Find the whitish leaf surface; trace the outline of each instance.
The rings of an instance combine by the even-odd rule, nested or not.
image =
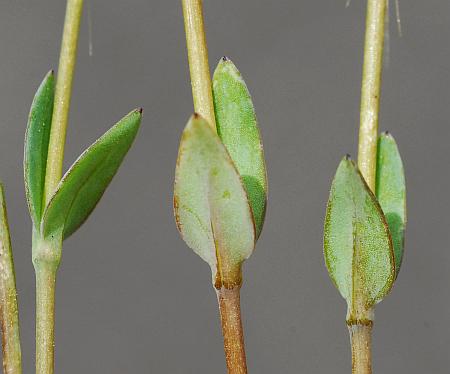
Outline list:
[[[174,210],[178,228],[187,245],[210,265],[216,286],[229,285],[239,280],[241,263],[252,254],[255,241],[255,230],[251,210],[248,202],[246,193],[238,173],[226,149],[218,137],[205,120],[195,114],[190,120],[183,132],[180,144],[176,170],[174,192]]]
[[[51,126],[54,97],[54,77],[53,72],[49,72],[44,79],[36,93],[31,106],[25,138],[24,157],[24,177],[27,201],[32,221],[37,229],[41,219],[43,207],[43,196],[46,168],[50,132]]]
[[[324,251],[326,264],[331,278],[342,295],[348,303],[350,316],[357,318],[385,296],[391,288],[395,275],[395,270],[392,243],[386,221],[379,205],[353,161],[346,157],[341,161],[332,184],[325,220],[324,235]]]
[[[396,268],[396,275],[399,272],[403,256],[404,246],[404,237],[406,222],[406,188],[404,170],[403,165],[397,145],[393,137],[389,133],[384,133],[379,137],[378,146],[376,190],[377,199],[383,211],[391,233],[394,249]]]
[[[261,138],[253,104],[249,91],[240,73],[230,60],[224,57],[219,63],[215,71],[213,79],[213,92],[217,129],[218,135],[227,149],[241,177],[249,199],[254,216],[258,237],[262,229],[265,216],[267,196],[268,189],[264,156]]]
[[[82,223],[86,220],[100,199],[118,169],[136,136],[141,121],[141,110],[135,110],[126,116],[109,130],[86,150],[69,169],[60,182],[44,213],[41,229],[42,235],[46,237],[62,231],[65,239],[80,227]]]

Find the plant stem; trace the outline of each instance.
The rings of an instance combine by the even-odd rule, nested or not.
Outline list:
[[[64,150],[71,96],[73,79],[76,57],[77,45],[81,16],[82,12],[83,0],[68,0],[66,11],[57,78],[51,130],[49,143],[45,182],[45,197],[44,206],[46,206],[61,179],[62,173],[64,154]]]
[[[55,96],[46,169],[43,207],[46,207],[62,176],[65,143],[75,64],[79,30],[83,4],[83,0],[67,0],[67,4],[55,92]],[[54,317],[56,273],[60,262],[62,247],[62,237],[54,238],[50,242],[41,238],[38,232],[33,231],[33,260],[36,276],[36,374],[54,374]]]
[[[206,119],[215,132],[217,132],[211,85],[211,81],[208,58],[208,53],[204,25],[202,0],[182,0],[183,11],[189,63],[194,107],[195,112],[199,114]],[[222,329],[224,340],[224,345],[228,374],[246,374],[247,370],[243,332],[240,307],[240,285],[228,288],[222,285],[220,289],[216,289],[220,312]]]
[[[383,53],[385,20],[387,0],[368,0],[367,7],[366,29],[364,59],[361,99],[360,126],[358,156],[358,165],[361,172],[370,188],[374,191],[375,185],[378,131],[378,125],[381,83]]]
[[[371,343],[372,327],[371,323],[366,325],[353,325],[349,326],[349,330],[352,349],[352,374],[372,374],[371,355]]]
[[[10,238],[3,187],[0,183],[0,279],[0,314],[2,334],[3,366],[3,374],[22,374],[21,351],[19,329],[19,322],[17,298],[14,267]]]
[[[36,374],[53,374],[54,370],[54,318],[55,296],[55,284],[57,267],[53,266],[35,266],[36,274],[36,289],[37,293],[36,302]]]
[[[204,28],[202,0],[182,0],[183,11],[189,63],[194,106],[194,110],[208,121],[212,128],[216,131],[216,126],[214,108],[211,86],[211,81],[208,58],[208,53]]]
[[[369,187],[375,192],[376,165],[377,155],[379,109],[380,102],[382,69],[386,10],[388,0],[368,0],[367,5],[366,26],[363,71],[361,98],[359,143],[358,152],[358,166]],[[370,321],[358,322],[349,326],[352,349],[352,374],[371,374],[371,349],[372,317]],[[373,310],[369,310],[364,314],[373,316]]]
[[[228,374],[246,374],[247,372],[246,359],[243,332],[241,317],[240,302],[240,286],[235,286],[234,288],[228,289],[223,287],[217,291],[217,294],[221,319],[222,329],[224,340],[224,345]]]

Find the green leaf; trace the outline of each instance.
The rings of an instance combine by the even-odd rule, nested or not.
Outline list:
[[[249,199],[255,221],[258,239],[261,232],[265,217],[268,188],[263,148],[254,108],[249,91],[240,73],[230,60],[224,57],[219,63],[215,71],[213,79],[213,94],[218,135],[227,149],[241,177]]]
[[[43,237],[55,236],[62,231],[65,239],[78,229],[94,209],[118,169],[135,138],[141,121],[141,110],[135,110],[122,119],[87,149],[80,156],[63,177],[45,210],[41,225],[41,233]]]
[[[252,215],[247,196],[239,175],[226,149],[218,137],[205,120],[198,115],[194,115],[188,123],[182,135],[176,169],[174,191],[174,211],[178,228],[183,238],[189,247],[210,265],[216,287],[231,287],[240,281],[240,273],[241,263],[250,256],[254,248],[255,240],[255,229]]]
[[[31,106],[25,138],[24,157],[24,177],[27,201],[31,217],[35,227],[39,227],[43,209],[43,197],[47,158],[53,108],[55,83],[53,71],[50,71],[45,77],[38,89],[36,93]]]
[[[371,307],[382,299],[391,289],[395,276],[395,269],[392,242],[387,224],[382,211],[375,197],[368,187],[354,162],[347,157],[341,161],[332,184],[325,220],[324,235],[324,252],[326,264],[331,278],[340,292],[347,302],[349,310],[349,319],[365,319]]]
[[[393,137],[388,133],[383,133],[379,138],[378,144],[377,163],[376,192],[377,198],[386,218],[392,238],[394,250],[396,269],[397,276],[402,262],[404,247],[404,235],[406,223],[406,188],[404,170],[403,165],[397,145]]]

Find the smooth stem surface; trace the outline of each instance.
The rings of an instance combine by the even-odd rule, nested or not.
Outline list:
[[[54,370],[54,318],[55,296],[56,266],[35,266],[36,274],[36,363],[36,374],[53,374]]]
[[[66,11],[57,78],[54,104],[47,162],[45,182],[44,206],[46,206],[62,177],[62,173],[66,133],[70,104],[74,71],[75,66],[78,36],[83,4],[83,0],[68,0]]]
[[[360,117],[360,126],[358,150],[358,166],[369,187],[375,193],[376,166],[377,154],[379,108],[380,104],[381,84],[383,57],[383,50],[385,37],[384,32],[387,0],[367,0],[366,26],[361,100]],[[371,345],[372,323],[358,323],[349,327],[352,349],[352,374],[371,374]],[[368,310],[367,315],[373,315],[373,310]]]
[[[385,20],[387,0],[368,0],[367,5],[366,29],[363,72],[361,99],[360,124],[358,156],[358,165],[361,172],[370,188],[374,191],[375,185],[376,169],[378,125],[382,68]]]
[[[352,374],[372,374],[371,355],[372,324],[367,325],[353,325],[349,326],[349,330],[351,343],[352,357]]]
[[[247,370],[245,350],[240,305],[240,287],[238,286],[230,289],[222,287],[217,293],[221,319],[222,329],[224,340],[224,347],[228,372],[228,374],[246,374]]]
[[[216,131],[216,126],[214,108],[211,85],[211,79],[208,58],[208,53],[204,25],[202,0],[182,0],[183,11],[187,46],[194,106],[194,110],[208,121],[212,128]]]
[[[3,374],[22,374],[20,338],[19,333],[19,322],[17,298],[14,268],[7,217],[3,188],[0,183],[0,314],[2,334],[3,370]]]

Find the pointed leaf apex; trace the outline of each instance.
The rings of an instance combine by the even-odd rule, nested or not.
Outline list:
[[[349,317],[359,319],[368,318],[367,313],[373,305],[380,301],[391,289],[395,275],[395,265],[392,241],[385,217],[374,195],[368,187],[354,162],[343,159],[340,163],[333,181],[327,208],[324,231],[324,248],[325,260],[330,276],[341,294],[347,301],[349,309]]]
[[[134,140],[139,128],[141,114],[135,109],[122,119],[105,133],[83,152],[62,178],[54,194],[46,208],[41,223],[41,231],[43,238],[62,231],[65,239],[78,229],[86,220],[98,202],[117,171]]]
[[[222,58],[214,72],[213,81],[213,93],[217,130],[218,135],[229,153],[243,181],[251,206],[256,225],[258,238],[262,229],[265,217],[268,187],[263,148],[261,137],[253,104],[250,93],[241,74],[232,61],[227,58]]]
[[[46,74],[33,99],[29,115],[27,128],[25,136],[24,153],[24,179],[29,212],[36,228],[39,224],[43,208],[42,206],[45,174],[48,151],[48,147],[52,118],[55,84],[55,80],[52,71]]]
[[[393,138],[392,134],[388,131],[385,131],[381,133],[380,137],[385,138],[389,138],[393,139]]]

